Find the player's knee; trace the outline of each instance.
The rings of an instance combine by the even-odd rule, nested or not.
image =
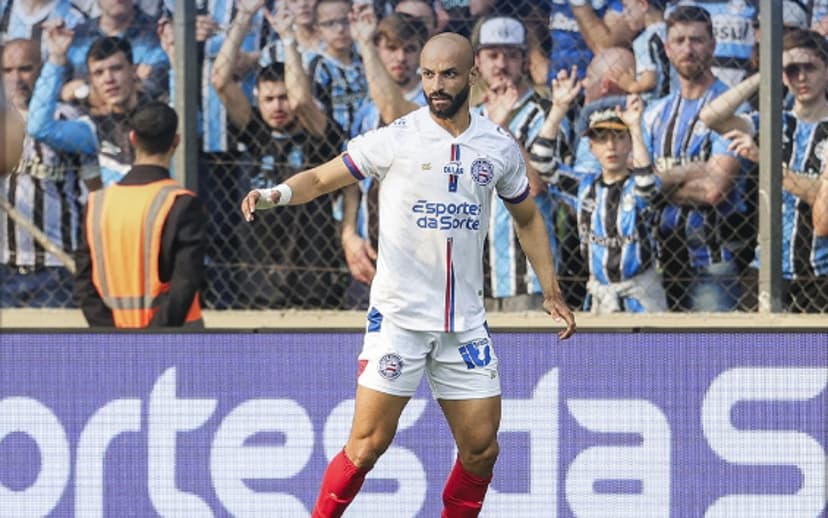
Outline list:
[[[386,437],[382,435],[377,434],[362,438],[352,438],[346,448],[350,459],[355,466],[361,469],[371,469],[381,455],[386,451],[390,444],[393,437]]]
[[[493,468],[499,454],[499,443],[495,440],[460,452],[460,459],[463,465],[474,472],[490,472]]]

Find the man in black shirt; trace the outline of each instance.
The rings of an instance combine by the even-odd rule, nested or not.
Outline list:
[[[216,60],[212,82],[228,113],[228,119],[238,132],[239,140],[252,160],[254,169],[250,181],[250,189],[273,187],[298,172],[325,162],[340,152],[344,142],[342,131],[322,110],[311,95],[310,81],[302,66],[301,57],[292,39],[292,15],[286,10],[280,10],[268,19],[285,42],[285,63],[276,62],[260,70],[256,83],[256,107],[252,106],[233,76],[233,66],[254,14],[240,2],[237,14]],[[249,298],[245,305],[252,308],[300,307],[305,308],[339,308],[347,277],[338,236],[337,223],[333,215],[333,195],[326,195],[294,211],[272,211],[257,220],[257,225],[244,225],[239,228],[241,244],[241,295]]]

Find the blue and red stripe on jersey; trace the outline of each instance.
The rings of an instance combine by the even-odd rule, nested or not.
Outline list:
[[[450,158],[451,162],[460,162],[460,144],[451,144]],[[456,192],[458,183],[458,175],[450,174],[448,178],[448,192]]]
[[[365,176],[361,172],[356,164],[347,152],[342,155],[343,161],[350,172],[357,180],[364,180]]]
[[[454,332],[455,303],[455,276],[452,253],[453,251],[453,238],[449,237],[446,241],[446,279],[445,296],[444,319],[444,332]]]

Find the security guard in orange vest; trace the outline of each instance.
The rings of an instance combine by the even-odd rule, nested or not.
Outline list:
[[[174,110],[165,104],[154,102],[139,107],[131,117],[129,139],[135,150],[135,164],[121,181],[105,189],[90,193],[85,213],[85,227],[76,260],[75,296],[89,325],[126,328],[203,325],[198,291],[203,279],[205,209],[195,194],[179,186],[169,175],[169,164],[180,139],[176,131],[178,119]]]

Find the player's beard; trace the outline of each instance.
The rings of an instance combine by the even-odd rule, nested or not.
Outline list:
[[[441,119],[450,119],[455,115],[464,104],[468,98],[470,91],[470,85],[468,82],[463,89],[454,96],[449,95],[443,91],[440,91],[430,94],[427,99],[430,111],[435,116]],[[451,102],[445,109],[438,109],[433,105],[432,97],[439,94],[440,97],[446,98]]]

